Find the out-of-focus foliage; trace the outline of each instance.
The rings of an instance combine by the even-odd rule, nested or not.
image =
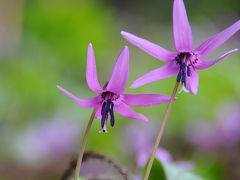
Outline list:
[[[166,170],[167,178],[169,180],[203,180],[202,178],[198,177],[195,175],[191,173],[184,171],[180,170],[177,168],[169,164],[165,163],[166,164],[163,164],[165,172]]]
[[[190,173],[179,169],[174,166],[167,163],[163,163],[158,160],[159,159],[154,159],[153,165],[149,176],[149,180],[155,180],[159,179],[164,180],[202,180],[202,178],[196,176]],[[146,169],[146,167],[145,167],[143,172],[145,173]]]

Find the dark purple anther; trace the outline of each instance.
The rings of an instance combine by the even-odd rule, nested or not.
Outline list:
[[[106,112],[105,106],[106,108],[106,102],[104,102],[102,106],[101,113],[102,117],[105,116]]]
[[[190,77],[191,73],[190,68],[191,67],[187,66],[187,76]]]
[[[108,118],[108,114],[104,115],[106,116],[102,116],[101,123],[101,127],[104,128],[104,126]]]
[[[112,103],[111,99],[108,99],[106,103],[106,113],[109,113],[110,111],[111,101]]]
[[[186,82],[185,81],[185,75],[186,77],[185,73],[186,65],[187,64],[184,63],[180,64],[180,68],[177,78],[177,82],[181,82],[180,81],[182,78],[182,83]]]
[[[102,116],[101,122],[101,126],[103,129],[105,121],[105,116]]]
[[[186,76],[185,71],[182,76],[182,83],[186,88]]]
[[[185,62],[184,64],[183,62],[180,66],[181,71],[184,72],[185,72],[186,66]]]
[[[110,110],[111,122],[111,126],[113,127],[115,122],[114,117],[114,112],[113,107],[114,105],[112,101]]]
[[[110,115],[110,118],[111,126],[114,126],[115,122],[114,115],[114,104],[112,100],[113,99],[108,98],[110,99],[106,99],[103,103],[101,111],[102,118],[101,121],[101,126],[102,128],[100,132],[107,132],[106,127],[107,120]]]
[[[182,74],[181,70],[178,74],[177,78],[177,82],[180,82]]]
[[[101,123],[102,131],[105,132],[105,128],[107,119],[108,119],[107,104],[105,101],[102,106],[101,112],[102,118],[101,119]]]

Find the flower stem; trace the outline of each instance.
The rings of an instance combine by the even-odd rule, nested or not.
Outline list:
[[[153,150],[148,163],[144,178],[144,180],[148,180],[148,179],[152,166],[156,153],[158,147],[164,130],[164,128],[166,124],[166,122],[168,118],[172,105],[176,95],[177,90],[179,86],[179,82],[176,82],[176,84],[173,91],[170,101],[167,107],[167,109],[164,115],[162,123],[158,132],[157,138],[156,138]]]
[[[81,145],[80,150],[78,157],[77,164],[75,172],[74,180],[78,180],[79,175],[82,161],[83,156],[85,148],[87,141],[88,136],[90,131],[90,129],[92,125],[93,120],[95,116],[97,110],[97,106],[96,108],[94,108],[89,121],[84,135],[83,140]]]

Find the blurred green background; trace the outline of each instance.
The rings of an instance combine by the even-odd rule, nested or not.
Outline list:
[[[165,64],[126,42],[120,35],[121,29],[147,39],[168,49],[174,50],[172,31],[172,7],[173,1],[166,1],[154,0],[150,1],[138,0],[45,0],[0,0],[0,179],[58,179],[69,164],[72,154],[77,153],[85,127],[91,114],[91,110],[80,107],[72,100],[56,88],[57,83],[80,98],[89,98],[95,95],[88,87],[85,78],[87,47],[91,41],[94,49],[99,79],[102,86],[108,80],[119,52],[124,45],[128,45],[130,52],[130,74],[127,88],[136,79],[142,75]],[[174,103],[161,146],[168,150],[175,160],[188,160],[196,163],[193,172],[205,178],[213,180],[240,179],[239,169],[240,162],[236,157],[234,163],[220,153],[213,153],[206,151],[202,151],[188,143],[184,135],[188,125],[198,119],[214,122],[218,106],[231,102],[240,102],[240,53],[237,52],[209,69],[198,71],[200,78],[198,95],[192,95],[185,93],[178,94],[178,100]],[[186,7],[194,38],[194,47],[216,33],[227,27],[239,19],[240,11],[240,0],[203,0],[199,1],[185,0]],[[66,152],[52,162],[46,162],[42,159],[33,161],[23,157],[24,151],[26,156],[36,156],[35,151],[30,148],[32,144],[24,138],[29,129],[39,128],[40,124],[55,121],[52,119],[58,119],[74,126],[77,137]],[[138,121],[116,115],[116,125],[112,129],[109,125],[107,134],[99,134],[100,126],[100,120],[95,120],[88,140],[87,149],[107,155],[127,168],[131,167],[134,157],[126,151],[126,144],[122,135],[125,127],[130,123]],[[152,83],[136,89],[126,89],[125,93],[156,93],[170,95],[174,86],[176,76],[165,80]],[[153,122],[160,125],[167,104],[159,106],[133,109],[145,115]],[[238,33],[208,58],[216,58],[231,49],[240,48],[239,31]],[[227,152],[239,152],[239,143],[229,148]],[[61,130],[58,136],[61,140]]]

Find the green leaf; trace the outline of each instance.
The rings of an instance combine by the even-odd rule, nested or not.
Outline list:
[[[162,163],[164,168],[167,175],[167,180],[203,180],[203,179],[195,175],[190,172],[182,170],[176,167],[171,164],[166,163]]]
[[[152,168],[150,173],[149,178],[148,180],[203,180],[203,178],[201,178],[195,175],[190,172],[182,170],[178,168],[171,164],[167,163],[163,163],[159,161],[159,160],[155,158],[153,163]],[[145,175],[147,165],[146,165],[144,169],[144,173]]]
[[[148,180],[167,180],[167,178],[165,172],[165,171],[162,164],[159,160],[155,158],[153,163],[152,167]],[[144,171],[143,177],[146,171],[147,166],[148,162],[145,167],[143,173]]]

